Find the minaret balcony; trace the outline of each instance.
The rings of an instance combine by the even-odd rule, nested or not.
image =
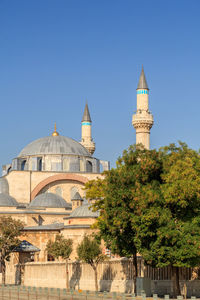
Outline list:
[[[137,110],[137,112],[133,115],[132,120],[132,124],[135,128],[138,127],[145,126],[145,125],[151,128],[154,122],[153,117],[153,116],[150,111],[142,110]]]

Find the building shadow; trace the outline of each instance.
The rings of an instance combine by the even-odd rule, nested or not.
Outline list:
[[[99,289],[102,293],[103,292],[105,291],[110,292],[112,284],[113,281],[117,273],[117,271],[114,271],[112,268],[112,266],[109,262],[104,269],[103,272],[103,273],[100,280],[99,281]]]
[[[78,261],[72,263],[72,275],[70,279],[69,285],[71,289],[80,289],[80,280],[82,272],[82,268],[80,262]]]

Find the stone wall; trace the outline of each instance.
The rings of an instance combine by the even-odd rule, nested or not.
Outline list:
[[[28,263],[25,265],[24,274],[23,278],[22,283],[27,286],[47,287],[62,288],[66,288],[66,264],[59,262],[47,262],[45,263]],[[99,264],[98,269],[98,273],[99,291],[111,291],[131,293],[133,290],[133,280],[128,280],[128,272],[134,271],[127,268],[127,264],[124,264],[118,261],[111,262],[107,262]],[[90,290],[95,290],[94,272],[91,266],[85,263],[81,264],[77,263],[69,263],[69,277],[70,287],[75,289]]]
[[[132,263],[125,259],[123,260],[115,260],[109,261],[99,264],[98,269],[98,282],[100,291],[119,292],[131,293],[134,289],[133,277],[134,275]],[[35,263],[26,263],[23,268],[22,283],[26,286],[47,287],[62,288],[66,288],[66,264],[63,262],[39,262]],[[93,269],[88,265],[75,262],[69,262],[69,279],[70,287],[74,289],[91,290],[95,290],[94,275]],[[159,280],[151,279],[151,294],[155,293],[162,297],[164,294],[172,295],[172,284],[171,280]],[[185,283],[186,284],[188,297],[195,296],[200,298],[200,280],[180,280],[182,292]],[[13,279],[16,277],[13,273],[12,276],[6,278]],[[139,264],[139,268],[141,268],[143,264]],[[15,283],[14,282],[9,281],[9,283]],[[139,273],[142,274],[141,269]],[[144,275],[147,274],[145,270]],[[17,266],[15,266],[16,270]]]

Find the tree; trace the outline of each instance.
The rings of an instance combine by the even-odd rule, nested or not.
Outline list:
[[[180,295],[179,274],[179,267],[194,267],[199,265],[200,261],[200,157],[198,152],[188,148],[186,144],[180,143],[178,148],[174,144],[160,149],[159,153],[162,164],[162,174],[161,172],[162,181],[160,185],[160,198],[161,202],[156,204],[143,211],[144,216],[149,216],[149,218],[143,218],[141,224],[144,230],[138,233],[138,246],[139,250],[148,264],[158,267],[171,266],[174,286],[174,296]],[[149,237],[148,230],[150,225],[154,232]]]
[[[49,240],[46,246],[46,249],[47,253],[56,258],[58,258],[60,257],[66,261],[66,288],[69,289],[69,276],[68,265],[68,261],[73,249],[72,247],[73,243],[72,239],[65,239],[63,235],[57,234],[54,242],[50,240]]]
[[[118,159],[116,168],[104,173],[104,179],[100,182],[86,184],[87,192],[87,196],[95,198],[95,189],[102,192],[102,197],[98,199],[95,204],[95,209],[100,209],[100,216],[97,223],[101,236],[114,253],[118,253],[122,256],[133,256],[136,263],[136,256],[139,251],[146,263],[154,267],[158,267],[171,266],[173,274],[174,290],[174,295],[180,294],[179,277],[179,267],[191,267],[198,266],[200,261],[200,158],[199,153],[188,148],[184,143],[180,143],[178,147],[173,144],[167,147],[162,148],[158,151],[144,149],[140,146],[131,146],[128,150],[124,151],[122,156]],[[135,273],[137,277],[137,265],[135,262]]]
[[[0,259],[2,271],[2,284],[5,285],[6,263],[7,260],[9,260],[11,252],[20,244],[20,240],[17,238],[19,237],[24,226],[24,224],[19,220],[12,219],[11,217],[1,217],[0,220],[0,252],[1,256]]]
[[[124,151],[122,157],[118,159],[116,168],[104,173],[104,179],[100,179],[86,183],[86,194],[87,198],[96,198],[95,194],[99,195],[93,208],[100,210],[100,215],[97,225],[100,231],[100,235],[105,242],[107,247],[111,249],[112,253],[132,258],[134,267],[134,292],[136,293],[137,261],[137,255],[136,240],[138,228],[138,218],[141,214],[141,208],[139,200],[135,196],[142,185],[148,187],[157,182],[158,186],[161,179],[159,175],[161,166],[159,160],[158,153],[155,151],[150,151],[146,150],[141,147],[131,146],[128,151]],[[135,218],[133,218],[133,213],[135,214]]]
[[[85,235],[81,243],[78,245],[77,250],[78,258],[82,261],[88,263],[86,264],[90,264],[94,271],[95,277],[95,290],[98,291],[98,279],[97,268],[98,264],[106,259],[105,255],[102,254],[102,252],[99,240],[97,238],[90,236]]]

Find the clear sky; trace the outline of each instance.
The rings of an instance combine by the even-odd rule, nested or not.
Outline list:
[[[155,123],[151,131],[151,148],[157,148],[179,140],[186,142],[193,149],[200,149],[200,16],[200,0],[145,0],[141,1],[127,0],[0,0],[0,101],[1,105],[0,132],[0,165],[8,163],[30,142],[38,138],[51,134],[56,120],[59,133],[79,141],[81,136],[81,120],[87,98],[93,123],[93,137],[96,144],[95,156],[101,159],[111,161],[112,167],[124,149],[135,142],[135,131],[131,125],[132,114],[136,109],[136,88],[143,63],[150,92],[150,109],[154,116]]]

